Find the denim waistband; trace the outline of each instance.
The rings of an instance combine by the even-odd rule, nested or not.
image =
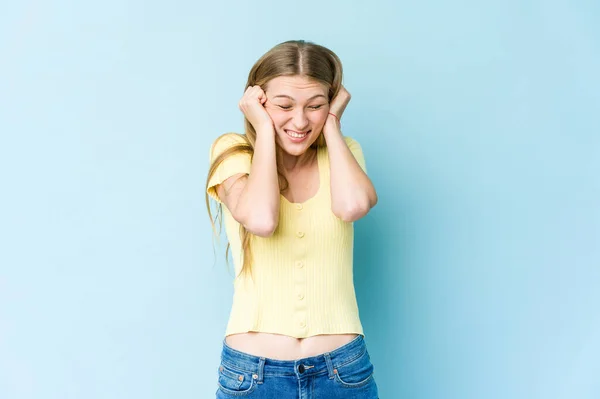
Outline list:
[[[310,357],[294,360],[279,360],[256,356],[238,351],[228,346],[224,339],[221,357],[221,362],[226,366],[239,371],[255,374],[259,382],[263,381],[263,376],[297,376],[298,378],[312,375],[328,373],[332,378],[335,369],[355,360],[364,354],[367,349],[366,344],[362,335],[359,335],[350,342],[332,351]]]

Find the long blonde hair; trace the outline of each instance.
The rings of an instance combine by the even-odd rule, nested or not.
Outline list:
[[[328,87],[328,98],[330,103],[341,87],[343,71],[341,61],[335,53],[323,46],[305,40],[292,40],[278,44],[266,53],[254,64],[249,73],[244,92],[248,87],[258,85],[265,91],[269,81],[274,78],[281,76],[301,76],[313,79]],[[253,155],[256,136],[256,131],[250,122],[244,117],[245,133],[244,137],[246,142],[234,145],[215,158],[210,166],[206,182],[206,189],[211,178],[222,161],[228,157],[240,153],[245,153]],[[251,247],[252,235],[240,224],[240,236],[243,253],[243,262],[241,274],[252,271],[252,256]],[[206,192],[206,204],[214,233],[217,234],[216,225],[217,220],[221,225],[222,205],[218,205],[217,214],[213,217],[211,210],[208,193]],[[280,192],[284,192],[289,184],[281,172],[281,149],[277,148],[277,169],[279,181]],[[326,145],[322,132],[312,146],[321,147]],[[228,243],[225,253],[226,257],[231,243]]]

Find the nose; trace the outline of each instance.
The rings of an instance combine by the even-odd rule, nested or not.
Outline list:
[[[304,132],[308,126],[308,119],[305,114],[304,109],[299,108],[301,109],[296,110],[293,116],[293,123],[295,130],[302,132]]]

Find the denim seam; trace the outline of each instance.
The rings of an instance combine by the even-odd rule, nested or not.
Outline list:
[[[343,363],[338,364],[336,367],[342,367],[347,365],[355,361],[364,355],[367,350],[366,351],[366,347],[364,347],[362,351],[360,353],[353,357]]]
[[[233,371],[241,373],[249,373],[251,374],[256,372],[256,370],[249,370],[245,368],[241,368],[235,364],[232,363],[222,359],[221,364],[224,366],[232,370]]]
[[[267,372],[263,373],[264,378],[265,377],[296,377],[298,376],[294,373],[278,373]],[[326,374],[327,374],[327,370],[323,370],[313,374],[310,374],[311,378],[313,376],[320,376]]]
[[[260,357],[257,374],[258,378],[258,383],[261,384],[263,383],[264,373],[264,367],[266,360],[266,358],[262,357]]]

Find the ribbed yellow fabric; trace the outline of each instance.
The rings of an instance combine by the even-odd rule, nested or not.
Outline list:
[[[253,275],[240,276],[243,257],[239,232],[239,224],[223,205],[223,218],[235,268],[234,295],[226,335],[251,331],[274,333],[300,338],[323,334],[355,333],[364,335],[359,315],[353,280],[353,224],[338,219],[331,211],[329,159],[326,147],[320,147],[317,154],[320,182],[319,190],[315,196],[302,203],[291,203],[282,195],[278,227],[272,236],[266,238],[253,236],[251,244],[253,259]],[[220,203],[215,186],[236,173],[249,173],[251,160],[249,155],[240,154],[229,158],[218,169],[208,185],[208,194]],[[233,143],[243,141],[242,136],[231,134],[214,143],[211,152],[211,161]],[[347,136],[345,140],[361,167],[366,170],[363,154],[359,144]]]

